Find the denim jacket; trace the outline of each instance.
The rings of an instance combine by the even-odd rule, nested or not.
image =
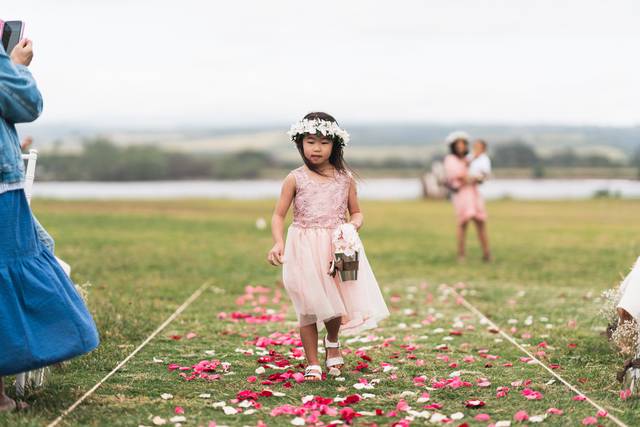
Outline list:
[[[41,113],[43,104],[41,95],[31,74],[27,67],[13,63],[0,43],[0,184],[9,184],[22,182],[24,178],[24,163],[21,156],[20,142],[15,127],[15,123],[29,122],[34,121]],[[38,238],[45,246],[53,252],[55,242],[34,216],[34,221]]]
[[[33,121],[41,114],[43,105],[42,98],[35,81],[27,67],[14,64],[5,52],[0,44],[0,183],[8,184],[24,181],[24,165],[21,156],[20,142],[14,124]]]

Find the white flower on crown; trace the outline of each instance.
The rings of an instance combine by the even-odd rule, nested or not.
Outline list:
[[[350,135],[335,122],[318,119],[304,119],[292,125],[289,131],[287,132],[292,142],[295,142],[297,136],[305,134],[315,134],[319,133],[326,136],[336,137],[340,139],[342,144],[346,146],[350,140]]]

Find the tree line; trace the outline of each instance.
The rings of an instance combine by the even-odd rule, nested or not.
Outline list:
[[[119,146],[104,138],[84,141],[82,152],[75,154],[65,153],[54,150],[39,158],[38,169],[38,179],[47,180],[76,181],[130,181],[153,180],[218,179],[259,179],[267,168],[294,168],[298,163],[286,163],[273,158],[268,152],[254,151],[249,150],[220,155],[207,155],[168,151],[151,145],[139,146]],[[551,157],[541,157],[530,145],[517,141],[493,146],[490,154],[494,168],[531,168],[536,176],[542,176],[546,167],[610,167],[632,166],[636,167],[640,177],[640,147],[627,163],[617,162],[605,156],[596,154],[584,156],[568,149],[555,154]],[[429,159],[405,159],[392,157],[380,160],[353,159],[349,164],[358,169],[408,169],[417,170],[424,169],[430,161],[441,159],[442,155]]]

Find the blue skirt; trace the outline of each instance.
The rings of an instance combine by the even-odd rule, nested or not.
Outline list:
[[[70,279],[63,271],[50,251],[38,240],[32,214],[23,190],[0,193],[0,376],[15,374],[39,368],[69,359],[89,352],[98,346],[99,338],[95,323]]]

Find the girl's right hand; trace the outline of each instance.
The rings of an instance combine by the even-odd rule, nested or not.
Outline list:
[[[279,266],[283,264],[283,259],[284,245],[281,243],[276,243],[269,252],[267,258],[268,262],[274,266]]]

